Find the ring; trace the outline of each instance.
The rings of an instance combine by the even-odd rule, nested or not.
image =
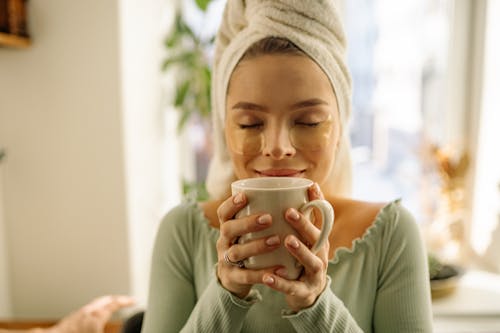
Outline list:
[[[244,262],[240,260],[235,262],[230,260],[228,256],[228,251],[225,251],[224,256],[224,262],[232,266],[236,266],[240,268],[244,268],[245,267]]]

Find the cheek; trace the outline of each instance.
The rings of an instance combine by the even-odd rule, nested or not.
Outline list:
[[[226,138],[228,145],[229,149],[236,154],[244,156],[250,156],[258,154],[262,151],[264,144],[264,136],[263,132],[259,129],[242,129],[235,125],[232,125],[227,128],[226,134]]]
[[[332,140],[335,138],[334,131],[334,127],[331,121],[326,121],[320,123],[314,127],[298,125],[293,127],[290,131],[290,139],[294,147],[301,150],[305,151],[318,152],[323,151],[332,144]]]

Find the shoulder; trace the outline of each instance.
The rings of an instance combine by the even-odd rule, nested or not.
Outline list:
[[[389,203],[382,208],[379,213],[377,218],[384,227],[385,232],[387,236],[396,237],[400,238],[406,235],[412,237],[419,236],[420,229],[413,215],[401,202],[399,199]]]
[[[377,225],[379,240],[378,247],[382,256],[382,266],[392,269],[397,266],[404,267],[408,265],[423,268],[425,261],[425,247],[420,228],[414,217],[411,213],[401,202],[401,200],[395,200],[383,207],[380,211],[375,222]]]

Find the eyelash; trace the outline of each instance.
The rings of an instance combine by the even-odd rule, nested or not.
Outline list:
[[[264,124],[258,123],[254,124],[239,124],[239,128],[242,129],[255,129],[259,128]],[[319,122],[310,123],[302,122],[296,122],[296,125],[308,127],[312,127],[312,128],[316,127],[321,123]]]
[[[241,124],[239,125],[240,129],[255,129],[260,127],[264,124],[256,123],[258,124],[248,124],[250,125],[245,124]]]
[[[312,127],[316,127],[321,123],[319,122],[309,123],[303,122],[297,122],[296,124],[301,126]]]

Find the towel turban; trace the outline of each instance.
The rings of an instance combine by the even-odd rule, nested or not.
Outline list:
[[[352,168],[351,164],[349,135],[347,127],[351,108],[351,79],[345,60],[346,39],[338,13],[332,0],[316,0],[312,1],[296,0],[227,0],[221,24],[216,38],[212,84],[212,121],[214,152],[209,167],[206,184],[209,193],[212,199],[224,199],[230,195],[230,183],[236,179],[224,135],[226,93],[231,74],[246,51],[255,43],[267,37],[278,37],[287,39],[298,47],[320,66],[329,79],[336,94],[342,130],[342,135],[338,149],[335,163],[328,180],[333,186],[334,195],[350,195]]]

